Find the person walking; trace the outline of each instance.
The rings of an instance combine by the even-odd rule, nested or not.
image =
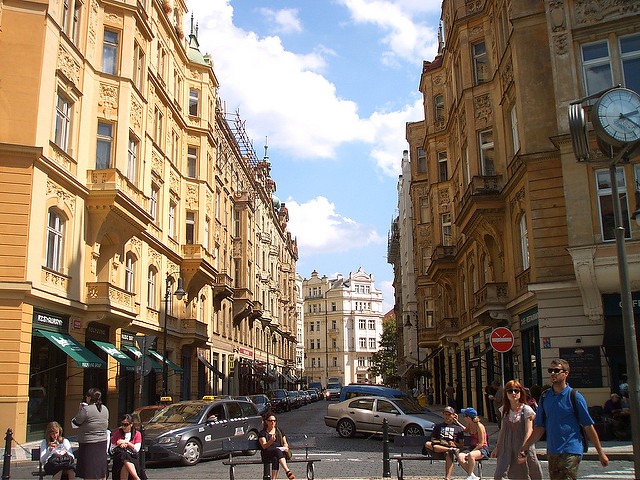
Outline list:
[[[447,404],[447,406],[449,406],[455,409],[455,388],[454,388],[452,383],[450,381],[445,389],[445,396]]]
[[[536,414],[527,401],[526,391],[518,381],[512,380],[506,383],[504,391],[503,406],[500,413],[502,417],[501,427],[499,433],[496,447],[491,454],[492,458],[497,458],[494,480],[501,480],[506,473],[510,479],[542,480],[542,470],[533,443],[526,451],[526,463],[519,463],[518,458],[523,446],[533,433],[533,423]]]
[[[263,428],[258,435],[258,440],[261,447],[261,456],[263,463],[271,463],[271,480],[277,479],[280,464],[282,466],[287,476],[290,480],[295,478],[294,474],[289,470],[287,462],[287,452],[289,452],[289,447],[284,432],[277,427],[277,419],[271,412],[264,416]]]
[[[462,452],[457,455],[458,462],[468,475],[466,480],[479,480],[480,477],[476,476],[473,472],[475,468],[477,461],[489,458],[488,439],[485,427],[481,422],[477,412],[474,408],[469,407],[461,411],[465,428],[464,431],[469,434],[471,450],[467,452]]]
[[[464,446],[464,426],[459,422],[455,410],[450,406],[446,406],[443,411],[444,421],[435,425],[431,433],[430,438],[425,444],[425,449],[445,457],[445,479],[450,480],[453,469],[453,461],[458,455],[460,451]]]
[[[62,476],[63,472],[66,472],[67,478],[69,480],[75,479],[75,458],[69,441],[62,436],[63,432],[62,428],[57,421],[52,421],[47,426],[45,430],[45,437],[42,441],[40,447],[40,462],[43,466],[44,470],[47,475],[52,475],[54,480],[59,480]]]
[[[597,433],[594,427],[594,422],[589,414],[586,401],[580,393],[576,391],[575,400],[575,409],[571,398],[571,388],[567,382],[570,371],[570,364],[565,359],[554,359],[548,369],[553,386],[540,396],[538,411],[534,421],[534,430],[532,434],[522,447],[518,461],[525,463],[528,449],[547,431],[547,450],[549,462],[549,474],[551,480],[569,479],[573,480],[577,479],[579,465],[582,458],[583,448],[580,424],[584,429],[587,436],[597,451],[600,462],[603,467],[607,467],[609,460],[603,450]],[[576,418],[575,410],[580,418]]]
[[[119,428],[111,435],[111,442],[110,450],[113,461],[112,476],[113,480],[146,480],[146,474],[140,471],[139,458],[139,452],[142,445],[142,436],[140,432],[136,430],[133,424],[133,416],[126,414],[120,418]]]
[[[85,402],[81,403],[80,409],[72,420],[72,424],[78,428],[78,436],[79,447],[77,453],[77,475],[87,480],[105,480],[107,473],[107,433],[109,418],[109,411],[102,403],[102,395],[100,390],[96,388],[90,388],[85,395]]]

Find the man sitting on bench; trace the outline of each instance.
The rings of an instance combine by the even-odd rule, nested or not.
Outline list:
[[[460,451],[464,446],[464,427],[459,423],[456,412],[452,407],[448,406],[443,410],[444,422],[435,425],[430,436],[430,440],[425,443],[425,448],[430,451],[440,455],[437,456],[444,456],[445,462],[445,478],[450,480],[453,469],[453,461],[458,455]]]

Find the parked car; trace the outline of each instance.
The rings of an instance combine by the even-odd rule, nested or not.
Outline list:
[[[146,423],[156,414],[162,409],[167,406],[163,404],[158,405],[151,405],[140,407],[136,409],[132,412],[133,421],[134,429],[139,430],[141,425]]]
[[[288,391],[288,394],[290,398],[291,406],[293,408],[298,408],[303,405],[302,404],[302,399],[300,395],[299,395],[297,391]]]
[[[146,424],[144,440],[147,461],[179,461],[184,465],[195,465],[204,457],[212,457],[224,454],[222,447],[222,440],[229,437],[238,436],[256,440],[262,427],[262,418],[253,402],[230,399],[213,401],[199,400],[177,402],[161,410]],[[256,452],[243,452],[251,455]]]
[[[311,402],[315,402],[319,400],[319,396],[318,392],[314,389],[310,389],[306,391],[309,396],[311,400]]]
[[[433,429],[435,422],[440,421],[438,416],[420,408],[416,402],[403,398],[388,398],[373,396],[365,396],[346,400],[338,403],[328,405],[327,414],[324,418],[326,425],[336,429],[339,435],[344,438],[352,437],[357,433],[382,433],[383,419],[388,420],[389,435],[429,435]]]
[[[351,384],[341,388],[339,399],[340,401],[361,396],[379,396],[391,398],[395,398],[408,397],[405,393],[400,390],[380,385],[364,384]]]
[[[270,400],[272,405],[272,409],[277,413],[283,412],[291,410],[291,406],[287,390],[281,389],[267,391],[267,395]]]
[[[254,395],[249,396],[253,402],[256,406],[260,415],[263,415],[272,409],[272,405],[270,400],[268,396],[264,394],[258,394]]]

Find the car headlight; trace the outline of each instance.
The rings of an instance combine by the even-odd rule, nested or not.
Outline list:
[[[160,444],[165,444],[178,443],[183,435],[174,435],[172,436],[168,436],[160,438],[158,442]]]

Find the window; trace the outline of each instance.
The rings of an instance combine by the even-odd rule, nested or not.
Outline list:
[[[78,40],[78,26],[80,11],[82,4],[80,0],[64,0],[63,5],[62,30],[75,44]]]
[[[519,225],[520,247],[521,255],[522,269],[525,270],[529,268],[529,254],[528,233],[526,219],[526,214],[523,214],[520,219]]]
[[[159,193],[159,187],[153,182],[151,187],[150,210],[150,214],[154,222],[157,222],[158,214],[157,210]]]
[[[99,121],[97,131],[96,165],[96,169],[98,170],[111,168],[111,162],[113,142],[113,124]]]
[[[180,140],[179,135],[174,129],[172,132],[171,143],[172,141],[171,150],[172,155],[171,159],[174,164],[179,160],[180,156]]]
[[[359,329],[366,329],[366,320],[364,319],[359,319],[358,323]]]
[[[160,41],[158,41],[158,48],[157,69],[157,73],[159,78],[164,82],[166,74],[166,60],[167,54]]]
[[[492,129],[479,133],[481,171],[483,176],[494,176],[495,174],[493,134]]]
[[[334,331],[335,330],[337,329],[337,322],[336,320],[332,320],[331,327]]]
[[[314,358],[310,359],[312,360],[311,368],[315,368],[316,366],[316,359]]]
[[[189,145],[187,153],[187,176],[190,178],[196,178],[197,176],[198,149]]]
[[[148,278],[147,301],[147,305],[149,308],[156,309],[156,272],[154,267],[150,267],[148,271]]]
[[[317,339],[317,349],[321,349],[321,344],[320,339]]]
[[[199,91],[195,89],[189,89],[189,115],[194,116],[198,116],[199,112]]]
[[[186,212],[186,244],[195,244],[195,212]]]
[[[157,145],[161,146],[161,142],[163,137],[163,115],[158,106],[156,106],[154,113],[154,140]]]
[[[434,119],[436,122],[440,122],[444,120],[444,95],[438,95],[434,97]]]
[[[135,258],[132,252],[127,252],[125,259],[125,283],[124,287],[125,291],[130,293],[134,293],[134,285],[135,273]]]
[[[376,349],[376,339],[374,338],[369,338],[369,349]]]
[[[68,152],[71,121],[71,118],[73,105],[72,101],[68,98],[60,91],[58,90],[56,104],[56,115],[54,140],[57,146],[61,148],[63,151]]]
[[[127,176],[129,181],[135,184],[137,179],[137,165],[138,149],[139,143],[136,137],[130,133],[129,137],[128,148]]]
[[[425,197],[420,197],[419,201],[420,211],[419,209],[420,215],[420,222],[422,223],[426,223],[428,222],[430,217],[429,204],[428,197],[424,196]]]
[[[512,139],[513,151],[514,155],[519,151],[520,147],[518,129],[518,122],[517,113],[515,105],[510,110],[511,123]]]
[[[428,301],[425,301],[425,327],[428,328],[433,328],[434,326],[434,313],[432,310],[428,310],[428,305],[429,307]]]
[[[133,65],[134,85],[138,88],[139,92],[143,90],[144,80],[144,73],[145,65],[144,56],[144,51],[138,43],[139,42],[134,42],[134,67]]]
[[[337,311],[337,306],[336,302],[331,302],[331,311]],[[334,323],[335,325],[335,320]]]
[[[172,201],[169,206],[169,216],[168,233],[169,237],[175,239],[175,223],[176,209],[176,205],[177,204]]]
[[[117,73],[118,51],[119,33],[105,28],[104,31],[102,60],[102,69],[103,73],[114,75]]]
[[[427,171],[427,161],[426,154],[423,148],[418,148],[417,153],[418,161],[417,165],[417,169],[418,173],[426,173]]]
[[[333,360],[333,367],[337,367],[338,366],[337,363],[337,357],[331,357],[333,358],[332,362]]]
[[[636,34],[620,38],[619,43],[620,53],[622,64],[623,84],[628,88],[640,94],[640,34]]]
[[[314,323],[312,322],[310,323],[310,327],[309,331],[313,332],[314,330]]]
[[[318,331],[319,333],[320,329],[320,321],[317,321],[316,324],[316,331]]]
[[[472,46],[473,61],[474,73],[474,84],[478,85],[487,81],[488,79],[488,58],[486,50],[485,42],[480,42]]]
[[[50,208],[48,212],[47,240],[46,259],[46,267],[55,271],[60,272],[62,267],[63,241],[64,231],[64,222],[63,218],[59,212],[52,208]]]
[[[464,187],[468,186],[471,180],[471,176],[469,163],[468,156],[468,146],[465,142],[461,150],[462,158],[462,165],[463,177]]]
[[[368,329],[371,330],[375,330],[375,320],[371,319],[369,319],[368,322]]]
[[[366,366],[365,359],[364,357],[357,357],[357,366],[362,368]]]
[[[366,338],[362,337],[360,337],[359,340],[359,347],[364,349],[365,347],[366,349]]]
[[[210,221],[209,217],[205,217],[204,230],[204,246],[205,250],[209,250],[210,246],[210,240],[209,242],[210,232]]]
[[[586,91],[588,95],[596,93],[613,85],[613,81],[611,67],[609,59],[609,48],[606,40],[582,45],[582,65]]]
[[[337,349],[337,341],[336,339],[332,339],[332,347],[334,350]]]
[[[182,79],[177,70],[174,70],[174,97],[175,101],[179,106],[181,105],[182,93]]]
[[[241,234],[241,213],[238,209],[234,209],[234,222],[233,227],[234,235],[236,238],[240,238]]]
[[[598,202],[601,225],[601,232],[603,241],[611,241],[615,239],[615,224],[613,208],[613,202],[611,186],[611,181],[608,168],[595,171],[596,177]],[[618,191],[620,199],[622,213],[623,225],[625,232],[625,238],[630,238],[630,231],[627,194],[623,167],[617,167],[616,172],[618,184]]]
[[[451,217],[451,213],[445,213],[441,215],[442,237],[442,246],[449,246],[453,245],[452,238],[452,230]]]
[[[440,182],[448,180],[448,173],[447,156],[447,152],[438,152],[437,156],[438,160],[438,174]]]

